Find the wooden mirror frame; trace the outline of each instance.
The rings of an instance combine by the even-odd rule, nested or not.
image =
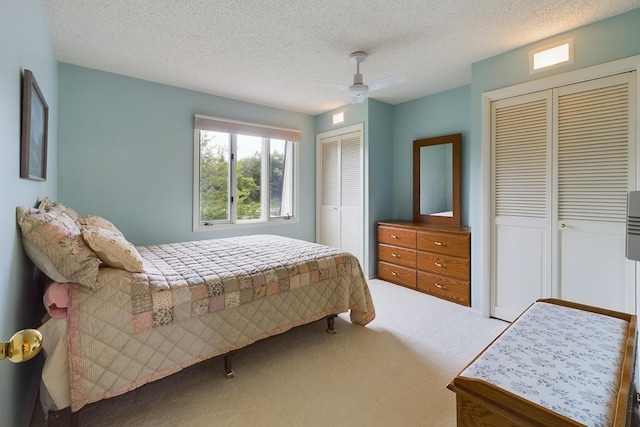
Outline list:
[[[453,225],[459,226],[461,222],[461,134],[452,134],[443,136],[414,140],[413,145],[413,222]],[[420,148],[427,146],[446,144],[447,143],[452,143],[452,189],[453,193],[452,198],[452,216],[448,217],[435,215],[424,215],[420,213]]]

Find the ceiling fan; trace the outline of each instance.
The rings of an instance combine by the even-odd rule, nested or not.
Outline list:
[[[361,63],[367,59],[367,53],[358,50],[350,55],[351,61],[355,63],[357,68],[353,78],[353,84],[350,86],[336,84],[315,80],[314,82],[320,85],[343,90],[347,90],[351,98],[353,104],[363,103],[367,97],[369,92],[391,86],[406,81],[406,77],[405,74],[400,74],[389,77],[364,84],[362,75],[359,69]]]

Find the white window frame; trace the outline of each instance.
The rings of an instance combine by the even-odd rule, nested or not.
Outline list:
[[[267,126],[258,124],[201,115],[195,115],[194,131],[193,186],[193,232],[218,230],[228,228],[242,228],[275,225],[281,225],[285,223],[298,223],[299,207],[299,156],[301,135],[299,130]],[[263,208],[266,212],[261,219],[241,220],[236,219],[237,196],[235,192],[236,188],[237,146],[237,135],[259,136],[263,138],[262,143],[263,150],[262,163],[262,171],[269,171],[270,139],[278,139],[293,142],[293,187],[292,191],[293,203],[293,213],[287,217],[271,218],[269,211],[269,173],[263,173],[261,186],[263,190],[261,195]],[[234,202],[230,204],[230,220],[210,223],[200,222],[200,130],[211,130],[219,132],[229,133],[231,137],[231,167],[230,185],[232,189],[230,196],[234,195]]]

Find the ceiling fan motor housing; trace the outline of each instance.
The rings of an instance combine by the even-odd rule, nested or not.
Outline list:
[[[363,77],[359,70],[359,64],[365,60],[367,56],[367,54],[358,50],[350,55],[352,62],[356,63],[357,67],[357,71],[354,75],[353,80],[353,85],[349,86],[348,91],[352,100],[352,103],[363,103],[366,98],[367,98],[369,90],[367,86],[363,84]]]
[[[348,91],[351,97],[353,103],[362,103],[367,98],[368,92],[368,87],[361,83],[356,83],[353,85],[348,87]]]

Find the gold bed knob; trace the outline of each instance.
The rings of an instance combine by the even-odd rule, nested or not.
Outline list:
[[[8,358],[11,362],[18,363],[26,361],[37,355],[42,346],[42,335],[38,330],[32,329],[25,329],[14,334],[9,341],[5,342],[4,341],[0,342],[0,359]]]

